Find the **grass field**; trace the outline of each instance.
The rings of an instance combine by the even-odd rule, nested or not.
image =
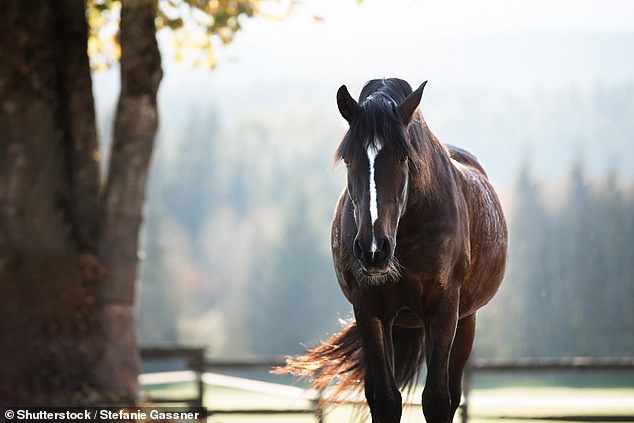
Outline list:
[[[469,422],[477,423],[498,422],[536,422],[557,417],[568,417],[567,421],[582,421],[574,417],[603,416],[603,420],[597,419],[592,421],[615,421],[616,417],[630,416],[628,420],[634,422],[634,381],[615,388],[554,386],[538,387],[534,382],[529,386],[509,386],[495,387],[473,388],[469,398]],[[306,409],[312,407],[304,389],[282,385],[211,374],[205,374],[205,406],[213,410],[258,409]],[[208,423],[293,423],[316,422],[315,416],[309,414],[269,415],[216,414],[209,417]],[[144,384],[146,393],[156,397],[179,398],[195,396],[195,385],[189,381],[176,383]],[[342,406],[329,411],[324,418],[324,423],[341,423],[350,421],[354,411],[353,406]],[[425,422],[419,404],[404,407],[402,422]],[[420,392],[415,392],[413,396],[415,402],[419,402]],[[455,422],[461,421],[457,413]]]

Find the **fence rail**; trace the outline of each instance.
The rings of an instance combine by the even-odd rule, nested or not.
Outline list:
[[[472,359],[468,362],[463,379],[463,402],[461,406],[461,422],[466,423],[468,420],[470,391],[472,386],[473,375],[477,373],[509,373],[546,371],[571,372],[614,371],[634,371],[634,357],[554,357],[552,358],[527,358],[505,359]],[[618,421],[634,421],[634,416],[620,416]],[[559,420],[556,418],[550,418],[547,420]],[[594,416],[586,416],[590,419]]]
[[[634,357],[615,357],[611,358],[585,357],[572,357],[568,358],[525,358],[509,360],[501,359],[471,359],[466,368],[463,383],[464,397],[461,406],[461,421],[466,423],[469,417],[469,395],[474,374],[483,373],[509,373],[547,371],[570,372],[613,371],[634,371]],[[179,347],[145,347],[140,350],[141,356],[144,361],[167,359],[178,359],[184,362],[187,369],[193,373],[197,388],[196,397],[179,399],[151,398],[154,403],[178,402],[198,407],[204,407],[204,374],[209,371],[264,369],[284,365],[284,356],[263,357],[210,359],[205,358],[205,349],[201,347]],[[209,415],[222,414],[243,414],[247,415],[284,414],[314,414],[317,421],[323,423],[323,418],[316,406],[317,400],[313,399],[310,407],[293,409],[207,409]],[[634,421],[633,416],[620,416],[618,421]],[[547,420],[558,420],[555,416]],[[593,416],[586,417],[592,421]]]
[[[140,349],[140,354],[143,361],[148,361],[164,359],[179,359],[183,361],[186,367],[194,373],[197,384],[196,398],[152,398],[153,403],[182,403],[194,407],[204,407],[205,386],[203,374],[209,371],[264,369],[284,365],[284,356],[260,357],[245,357],[237,359],[227,358],[205,359],[205,348],[197,347],[192,348],[179,346],[180,347],[144,347]],[[323,423],[323,418],[317,407],[317,399],[311,399],[311,407],[286,409],[280,408],[272,409],[254,408],[224,409],[217,408],[207,409],[208,415],[291,415],[313,414],[317,422]]]
[[[575,357],[563,358],[558,357],[554,358],[519,358],[510,360],[508,359],[475,359],[471,360],[466,371],[477,372],[489,372],[546,371],[554,370],[561,371],[600,371],[630,370],[634,369],[634,357]]]

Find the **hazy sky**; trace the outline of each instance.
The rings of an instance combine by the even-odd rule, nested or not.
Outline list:
[[[295,7],[294,19],[289,20],[289,25],[315,15],[323,17],[327,25],[340,30],[348,26],[355,30],[374,30],[376,26],[383,25],[400,34],[421,34],[421,30],[430,35],[448,34],[461,35],[473,33],[494,32],[523,29],[542,29],[562,31],[573,30],[607,30],[611,31],[630,30],[634,27],[634,4],[627,0],[535,0],[531,1],[517,0],[440,1],[406,0],[364,0],[358,7],[353,0],[300,0]],[[336,30],[331,34],[335,37],[341,34]]]
[[[507,98],[529,98],[526,104],[535,105],[535,97],[548,101],[570,92],[592,93],[597,86],[621,88],[634,85],[634,1],[618,0],[491,0],[467,1],[363,0],[359,6],[352,0],[299,0],[290,17],[280,21],[262,18],[242,19],[243,28],[229,46],[218,46],[219,66],[212,71],[174,63],[166,32],[160,35],[165,75],[159,92],[162,112],[171,114],[162,124],[176,123],[197,108],[203,110],[212,105],[225,126],[245,115],[265,111],[273,115],[284,115],[291,106],[318,107],[330,112],[323,119],[338,119],[333,95],[341,84],[346,84],[353,95],[357,96],[365,81],[379,77],[401,77],[415,86],[428,79],[423,107],[426,118],[442,139],[451,137],[454,125],[447,116],[470,104],[469,95],[491,94],[486,108]],[[114,104],[118,89],[111,88],[119,83],[116,71],[95,76],[98,102]],[[499,152],[494,148],[467,144],[471,147],[486,159],[493,160]],[[623,156],[607,147],[604,162]],[[518,161],[522,153],[516,149],[508,152]],[[592,146],[586,148],[586,155],[597,155]],[[542,151],[544,147],[535,145],[532,151]]]
[[[297,80],[353,79],[357,84],[376,76],[400,76],[416,84],[421,79],[482,80],[486,83],[510,76],[517,69],[519,75],[535,66],[534,77],[543,83],[551,73],[569,72],[573,81],[588,78],[611,79],[622,69],[625,77],[629,74],[628,66],[619,62],[633,62],[618,48],[611,54],[610,48],[588,69],[578,69],[587,66],[584,50],[598,49],[594,37],[598,34],[609,38],[611,34],[634,33],[634,2],[621,0],[583,1],[528,1],[506,0],[463,1],[365,0],[359,6],[352,0],[300,0],[290,17],[281,22],[257,18],[243,21],[243,28],[229,47],[217,49],[221,64],[216,73],[216,78],[263,79],[274,78]],[[561,52],[552,53],[549,37],[570,42],[561,46]],[[526,34],[542,34],[533,41]],[[550,66],[565,67],[554,72]],[[323,18],[316,22],[314,15]],[[607,49],[601,44],[599,51]]]

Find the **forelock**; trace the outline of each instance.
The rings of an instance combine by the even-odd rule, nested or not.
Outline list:
[[[354,162],[361,155],[365,156],[367,150],[371,145],[377,148],[382,147],[382,149],[394,154],[413,156],[417,154],[418,146],[412,145],[406,133],[407,131],[398,113],[397,107],[412,91],[411,87],[406,81],[394,78],[389,79],[377,79],[368,81],[362,89],[359,100],[360,107],[359,112],[352,122],[333,158],[334,163],[344,159]]]

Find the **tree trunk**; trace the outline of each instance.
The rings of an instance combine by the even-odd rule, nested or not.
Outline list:
[[[159,52],[155,35],[155,0],[123,0],[122,5],[120,32],[121,52],[121,91],[116,114],[107,188],[105,192],[97,253],[107,270],[104,283],[99,291],[100,319],[105,330],[104,356],[95,370],[98,384],[110,391],[132,396],[137,391],[138,361],[134,328],[135,285],[137,262],[138,235],[142,220],[142,210],[147,176],[158,120],[156,97],[162,74]]]
[[[103,403],[104,397],[116,400],[136,397],[138,364],[134,332],[134,289],[137,259],[137,243],[147,174],[157,122],[156,94],[161,77],[160,58],[156,44],[154,23],[155,1],[123,1],[121,31],[122,62],[121,66],[122,88],[117,113],[109,176],[105,191],[101,195],[95,115],[88,58],[86,53],[87,35],[84,0],[39,1],[1,0],[0,5],[0,171],[0,398],[5,405],[61,405]]]
[[[95,318],[95,287],[99,281],[100,267],[94,254],[97,234],[99,181],[98,150],[91,82],[86,47],[87,34],[84,3],[80,0],[34,3],[15,0],[0,3],[0,147],[0,396],[5,404],[63,404],[89,390],[90,365],[96,354],[94,339],[97,322]]]

